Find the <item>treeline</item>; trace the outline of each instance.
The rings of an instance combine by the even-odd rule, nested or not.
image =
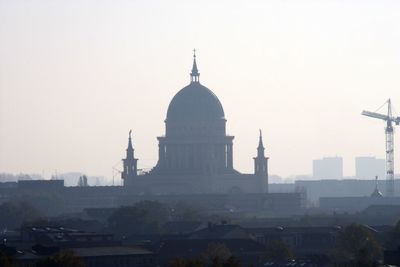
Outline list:
[[[21,200],[12,201],[6,202],[0,205],[0,230],[7,229],[16,229],[20,227],[24,223],[39,220],[45,218],[45,217],[41,211],[33,206],[30,202]]]
[[[0,205],[0,230],[5,228],[8,229],[15,229],[19,228],[21,224],[37,220],[42,219],[60,214],[60,211],[64,209],[64,204],[63,199],[54,193],[39,193],[37,194],[21,195],[1,204]]]
[[[192,221],[217,220],[223,217],[207,215],[202,208],[182,203],[177,203],[173,205],[169,205],[154,201],[142,201],[129,206],[123,206],[116,209],[108,219],[108,225],[104,225],[107,229],[117,234],[163,234],[162,226],[167,222],[172,221]],[[49,217],[59,214],[60,210],[63,210],[64,204],[62,199],[55,194],[49,193],[41,193],[36,195],[27,195],[19,196],[9,201],[0,204],[0,229],[18,229],[23,223],[30,223],[38,220],[42,221]]]
[[[5,173],[0,173],[0,182],[15,182],[21,180],[40,180],[44,179],[41,175],[37,174],[24,174],[22,173],[14,175],[15,174]]]
[[[217,219],[221,217],[206,214],[202,208],[186,204],[181,202],[173,205],[166,204],[155,201],[140,201],[131,206],[123,206],[115,210],[108,219],[108,230],[116,234],[120,234],[125,236],[130,235],[165,234],[163,227],[164,224],[170,221],[203,221],[209,219]]]

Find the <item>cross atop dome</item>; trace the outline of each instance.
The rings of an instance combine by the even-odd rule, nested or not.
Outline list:
[[[199,82],[199,78],[200,74],[197,67],[196,58],[196,49],[193,49],[193,63],[192,70],[190,74],[191,78],[191,82]]]

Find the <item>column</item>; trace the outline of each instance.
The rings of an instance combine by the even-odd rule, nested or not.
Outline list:
[[[165,145],[163,144],[159,144],[159,164],[161,168],[164,168],[165,164]]]
[[[227,144],[227,167],[229,170],[233,169],[233,145],[231,144]]]

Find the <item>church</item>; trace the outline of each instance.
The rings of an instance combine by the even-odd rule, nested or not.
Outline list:
[[[240,214],[249,212],[253,214],[260,212],[267,216],[284,216],[302,214],[306,203],[306,192],[300,188],[292,192],[270,192],[268,185],[268,159],[265,154],[261,130],[254,160],[254,173],[242,174],[233,167],[233,143],[234,137],[226,134],[226,119],[223,107],[216,95],[209,89],[200,83],[200,75],[194,54],[192,70],[190,74],[190,83],[175,94],[169,105],[165,121],[165,135],[158,136],[158,160],[155,166],[146,172],[139,171],[138,160],[135,156],[133,139],[130,132],[121,174],[123,181],[123,186],[88,186],[66,187],[63,180],[35,181],[20,181],[11,188],[0,188],[0,194],[5,199],[10,199],[39,190],[51,194],[56,193],[68,213],[80,212],[87,208],[115,208],[146,200],[156,201],[169,204],[184,203],[198,207],[210,213],[219,213]],[[254,141],[256,148],[258,140]]]
[[[268,193],[268,160],[265,156],[261,130],[258,142],[257,154],[254,158],[254,174],[243,174],[234,169],[233,162],[233,136],[226,135],[226,120],[224,110],[220,101],[212,91],[200,83],[200,75],[196,61],[196,56],[194,53],[192,70],[190,74],[190,84],[178,91],[171,101],[168,108],[165,121],[165,135],[157,137],[158,141],[158,162],[151,170],[145,173],[138,173],[138,160],[135,156],[130,131],[126,156],[123,160],[123,170],[121,174],[124,186],[132,192],[139,194],[185,194]]]

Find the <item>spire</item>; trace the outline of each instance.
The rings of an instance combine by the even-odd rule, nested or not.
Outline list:
[[[191,74],[191,82],[199,82],[199,78],[200,74],[198,71],[196,60],[196,49],[194,49],[193,52],[193,63],[192,70],[190,76]]]
[[[130,130],[129,133],[128,150],[133,150],[132,142],[131,137],[132,130]]]
[[[268,192],[268,157],[265,157],[265,153],[264,155],[265,149],[263,145],[262,134],[261,128],[259,131],[259,143],[257,149],[257,156],[253,158],[254,160],[254,175],[260,179],[260,185],[262,189],[262,192]]]
[[[131,133],[132,135],[132,130],[129,131],[128,147],[126,150],[126,157],[123,161],[123,171],[121,174],[121,178],[124,179],[124,185],[128,185],[132,182],[131,180],[135,177],[137,176],[137,161],[139,160],[134,157],[134,150],[132,144],[132,140]]]
[[[378,176],[375,176],[375,188],[372,194],[371,193],[371,197],[379,197],[377,198],[383,197],[382,193],[379,191],[378,184]]]
[[[259,133],[259,143],[258,148],[260,148],[264,149],[262,137],[262,132],[260,128]]]
[[[261,128],[259,131],[260,132],[259,137],[259,143],[257,149],[257,156],[258,158],[262,158],[266,157],[264,155],[264,151],[265,149],[263,145],[262,134]]]

